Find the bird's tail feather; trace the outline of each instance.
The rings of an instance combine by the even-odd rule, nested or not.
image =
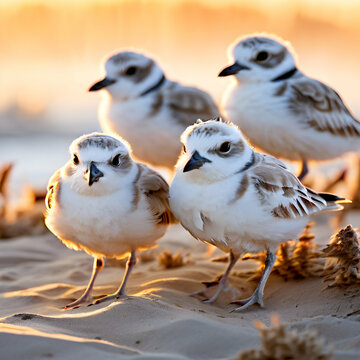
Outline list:
[[[327,207],[326,207],[325,211],[339,211],[343,209],[344,208],[341,204],[347,203],[351,203],[351,200],[349,200],[343,197],[338,196],[333,194],[327,193],[319,193],[318,195],[322,197],[327,203]]]

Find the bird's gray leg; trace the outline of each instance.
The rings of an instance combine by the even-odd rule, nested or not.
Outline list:
[[[215,294],[209,299],[202,300],[203,303],[213,303],[217,298],[220,294],[224,287],[228,286],[228,276],[230,273],[233,267],[239,258],[239,255],[234,255],[231,251],[230,253],[230,262],[225,272],[221,277],[219,281],[217,290]]]
[[[98,299],[91,304],[92,305],[98,304],[106,300],[110,300],[112,299],[117,300],[121,297],[127,296],[126,295],[125,290],[127,282],[133,267],[135,266],[136,262],[136,253],[133,249],[126,264],[126,266],[125,273],[121,284],[118,290],[113,294],[102,297]]]
[[[265,262],[265,268],[263,272],[259,283],[257,287],[251,297],[246,299],[232,302],[232,304],[238,304],[243,305],[231,311],[232,312],[236,312],[244,310],[254,304],[259,304],[263,308],[263,296],[264,288],[273,267],[276,260],[276,255],[268,249],[267,252],[267,256]]]
[[[65,306],[64,309],[70,309],[78,306],[82,303],[88,301],[91,296],[91,293],[96,279],[98,275],[103,268],[104,264],[104,260],[101,258],[96,258],[95,256],[94,261],[92,273],[90,280],[86,289],[79,299]]]
[[[126,296],[125,289],[127,282],[133,267],[135,266],[136,262],[136,252],[134,251],[132,251],[126,265],[126,270],[121,284],[117,292],[116,293],[116,298],[120,298],[122,296]]]
[[[309,171],[307,164],[307,161],[306,160],[302,160],[302,166],[299,176],[298,174],[298,178],[301,182],[303,180],[308,173]]]

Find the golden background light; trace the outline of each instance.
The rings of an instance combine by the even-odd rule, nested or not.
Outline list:
[[[360,77],[359,61],[360,51],[360,1],[340,1],[332,0],[304,1],[262,0],[252,1],[226,0],[222,1],[180,0],[157,1],[145,0],[124,1],[83,0],[74,2],[69,0],[0,0],[0,55],[0,116],[3,121],[16,114],[21,125],[40,126],[44,129],[71,132],[89,131],[97,128],[97,110],[99,95],[87,93],[88,86],[100,76],[100,62],[106,55],[118,48],[134,47],[142,49],[156,56],[169,77],[204,88],[219,100],[229,80],[217,78],[218,71],[228,63],[226,52],[228,45],[241,35],[257,32],[275,33],[292,43],[298,55],[300,68],[309,75],[320,79],[338,89],[345,101],[356,114],[360,113],[357,91],[357,81]],[[16,131],[3,122],[0,132]]]

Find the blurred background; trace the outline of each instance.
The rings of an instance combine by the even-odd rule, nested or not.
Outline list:
[[[291,42],[297,52],[299,67],[306,73],[335,87],[356,116],[360,116],[360,104],[357,85],[360,74],[360,0],[271,0],[220,0],[117,0],[0,0],[0,164],[6,161],[14,161],[14,187],[20,187],[22,183],[30,183],[36,186],[44,186],[52,172],[68,159],[67,149],[72,139],[81,134],[99,129],[97,121],[97,110],[100,99],[99,93],[87,93],[88,87],[102,76],[101,63],[105,56],[117,49],[133,47],[154,55],[164,69],[168,77],[206,89],[218,102],[229,80],[216,77],[220,70],[229,63],[227,56],[227,48],[238,36],[258,32],[274,33]]]

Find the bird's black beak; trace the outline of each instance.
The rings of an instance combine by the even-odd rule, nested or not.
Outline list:
[[[222,70],[218,75],[218,77],[223,77],[237,74],[239,71],[244,70],[250,70],[250,68],[244,65],[243,65],[236,62],[234,64],[227,67]]]
[[[195,151],[190,159],[186,164],[184,167],[183,172],[187,172],[196,169],[198,169],[206,163],[211,163],[211,161],[210,160],[206,158],[201,156],[197,151]]]
[[[100,90],[110,85],[115,83],[117,81],[114,79],[106,78],[105,76],[105,78],[95,83],[89,88],[89,92],[96,91]]]
[[[98,181],[99,179],[100,178],[104,176],[104,175],[97,167],[94,163],[95,162],[91,162],[90,165],[89,169],[86,170],[85,174],[85,178],[88,182],[88,183],[90,187],[93,183]]]

